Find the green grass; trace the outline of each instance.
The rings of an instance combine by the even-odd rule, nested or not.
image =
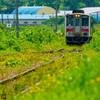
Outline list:
[[[13,33],[13,30],[10,31],[12,35],[8,34],[8,37],[5,35],[3,35],[7,33],[2,34],[3,38],[0,42],[4,44],[4,47],[2,47],[0,52],[2,52],[0,60],[0,65],[4,64],[5,68],[0,69],[2,74],[2,72],[7,74],[7,72],[6,68],[10,66],[10,70],[16,69],[17,68],[21,70],[18,71],[22,71],[24,69],[24,65],[21,69],[22,64],[23,63],[27,63],[26,65],[28,66],[34,62],[35,61],[41,61],[41,63],[44,63],[50,60],[55,56],[60,55],[62,55],[62,53],[47,54],[46,55],[42,54],[31,54],[33,53],[26,54],[20,53],[23,52],[44,51],[49,50],[65,49],[70,50],[75,49],[79,50],[80,49],[84,51],[78,53],[76,52],[68,53],[70,52],[64,52],[64,58],[58,58],[58,60],[50,64],[50,65],[38,68],[36,71],[20,79],[15,81],[12,85],[13,86],[0,86],[2,88],[0,92],[1,93],[5,92],[4,93],[8,96],[7,97],[8,100],[14,100],[12,99],[19,100],[23,100],[21,99],[28,100],[57,100],[100,100],[99,92],[100,88],[100,73],[99,69],[100,69],[99,65],[100,61],[100,44],[99,40],[100,36],[100,32],[98,29],[99,25],[95,26],[95,31],[93,37],[93,38],[90,42],[85,44],[81,46],[73,45],[72,46],[66,45],[65,41],[65,37],[59,37],[59,33],[63,32],[60,30],[57,35],[51,31],[50,27],[48,32],[47,29],[49,28],[47,27],[46,26],[44,31],[43,27],[21,27],[20,38],[18,41]],[[25,87],[29,87],[33,85],[32,89],[31,89],[22,95],[21,96],[20,92],[25,89]],[[4,56],[6,55],[3,55],[8,53],[15,53],[14,55]],[[15,49],[14,46],[19,46],[20,50]],[[39,81],[41,81],[41,82],[37,87],[35,84]],[[6,44],[6,40],[7,42],[8,44],[8,40],[9,40],[10,45]],[[11,41],[15,41],[16,44],[14,44]],[[7,95],[8,94],[6,93],[11,93],[11,95]],[[1,27],[1,32],[3,32],[2,28]],[[11,37],[10,38],[10,40],[7,38]],[[13,65],[14,64],[13,68],[11,65]],[[4,42],[3,42],[4,38],[5,40]],[[7,56],[7,61],[6,59]]]
[[[26,93],[18,98],[16,98],[20,100],[23,99],[28,100],[26,99],[33,100],[31,99],[40,100],[44,99],[47,100],[67,100],[65,99],[70,100],[99,100],[100,98],[99,94],[100,86],[100,77],[99,66],[100,58],[99,60],[100,54],[97,52],[95,52],[91,50],[89,51],[84,51],[80,53],[64,53],[65,57],[64,59],[60,59],[59,61],[55,62],[57,64],[51,65],[52,68],[50,69],[44,77],[41,82],[39,86],[35,86],[30,90]],[[58,69],[54,69],[53,67],[55,67]],[[80,56],[81,55],[83,56]]]

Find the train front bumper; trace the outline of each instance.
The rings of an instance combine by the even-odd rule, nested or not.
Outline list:
[[[72,43],[73,45],[73,43],[77,44],[81,44],[87,42],[88,43],[91,39],[91,37],[66,37],[66,43]]]

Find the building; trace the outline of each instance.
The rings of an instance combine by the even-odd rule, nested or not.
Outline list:
[[[42,25],[43,24],[45,20],[49,19],[54,16],[56,12],[55,9],[51,8],[52,7],[42,6],[32,6],[28,7],[30,6],[27,6],[23,7],[19,7],[18,10],[19,17],[18,15],[19,19],[19,25],[22,26],[27,26],[38,25]],[[10,14],[6,14],[0,15],[0,24],[1,24],[3,20],[3,23],[8,24],[6,23],[11,23],[13,25],[17,24],[16,23],[16,19],[15,21],[16,17],[16,10],[15,10]]]
[[[92,16],[100,22],[100,7],[85,7],[87,8],[83,8],[79,10],[84,10],[85,14],[88,14]],[[71,14],[72,12],[72,10],[68,11],[59,11],[58,16],[64,16],[66,14]]]

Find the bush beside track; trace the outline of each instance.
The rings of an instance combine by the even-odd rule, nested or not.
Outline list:
[[[39,50],[41,49],[41,44],[45,44],[53,42],[57,40],[58,39],[57,36],[58,35],[56,35],[52,32],[50,28],[36,27],[38,26],[34,27],[36,26],[32,27],[22,27],[21,26],[20,31],[19,33],[20,37],[18,40],[16,37],[16,31],[15,33],[14,28],[10,29],[7,29],[5,25],[4,26],[0,26],[0,51],[6,51],[10,52],[8,51],[12,52],[10,51],[15,52],[13,51],[22,52],[29,51],[29,49]]]

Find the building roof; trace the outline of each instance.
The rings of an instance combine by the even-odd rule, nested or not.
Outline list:
[[[98,13],[98,21],[100,21],[100,7],[85,7],[87,8],[83,8],[79,10],[84,10],[85,14],[86,14],[93,16],[96,20],[97,18],[97,11]],[[64,16],[66,14],[72,14],[72,10],[68,11],[60,11],[58,12],[58,16]]]
[[[18,9],[18,13],[21,14],[52,14],[53,13],[54,15],[55,11],[53,8],[45,6],[26,6],[24,7],[19,7]],[[15,14],[16,12],[16,10],[15,10],[10,14]]]
[[[85,11],[84,12],[87,14],[90,14],[99,12],[100,14],[100,7],[87,7],[85,8],[80,9]]]
[[[19,7],[18,10],[19,12],[17,13],[22,14],[35,14],[41,9],[45,7],[43,6],[39,6],[41,7],[35,6],[31,7],[25,6],[27,7]],[[14,14],[16,13],[16,10],[15,10],[11,13]]]
[[[100,7],[85,7],[87,8],[82,8],[79,10],[84,10],[85,14],[89,14],[90,15],[98,12],[99,14],[100,12]],[[64,11],[59,11],[58,16],[64,16]],[[65,14],[72,14],[72,10],[68,11],[65,11]]]

